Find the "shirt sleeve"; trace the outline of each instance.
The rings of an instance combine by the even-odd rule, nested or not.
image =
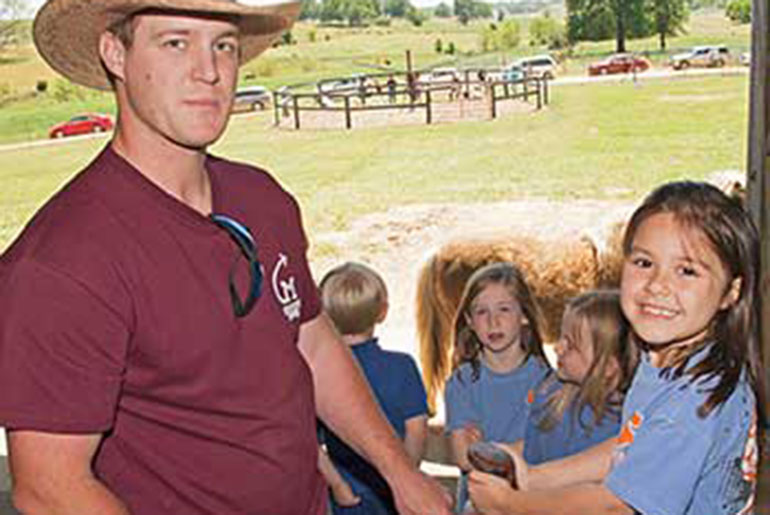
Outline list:
[[[636,429],[629,429],[633,439],[631,443],[620,443],[610,472],[605,481],[605,486],[624,502],[635,510],[648,515],[685,513],[690,502],[709,451],[715,415],[702,419],[696,415],[697,401],[688,396],[672,399],[665,408],[661,407],[647,420],[642,413]]]
[[[401,398],[403,403],[402,410],[403,418],[405,420],[428,413],[426,393],[423,383],[416,365],[412,357],[405,355],[403,361],[402,394]]]
[[[481,426],[481,414],[478,408],[473,401],[472,396],[472,384],[470,374],[465,374],[460,381],[462,369],[458,369],[450,378],[446,385],[445,392],[445,400],[446,418],[445,431],[448,433],[461,428],[471,423]]]
[[[0,277],[0,390],[0,425],[15,429],[29,429],[53,432],[103,432],[112,426],[123,374],[129,339],[129,331],[123,318],[84,284],[62,272],[33,261],[25,261],[6,267]]]

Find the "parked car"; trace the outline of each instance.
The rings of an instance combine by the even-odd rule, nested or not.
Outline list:
[[[533,56],[522,58],[515,62],[515,65],[519,66],[525,72],[526,76],[538,77],[548,79],[553,79],[556,73],[557,65],[556,61],[550,55],[544,54],[542,55]]]
[[[518,64],[515,63],[510,65],[503,69],[502,75],[502,79],[507,82],[515,82],[520,81],[524,79],[525,75],[524,69]]]
[[[697,46],[688,52],[674,55],[670,59],[671,66],[676,70],[685,69],[689,67],[723,67],[731,57],[728,48],[724,45],[707,45],[705,46]]]
[[[232,111],[237,112],[263,110],[270,106],[272,102],[272,94],[265,86],[250,86],[238,89],[235,94]]]
[[[742,52],[739,59],[741,65],[746,66],[750,66],[751,62],[751,53],[749,52]]]
[[[460,79],[460,74],[456,68],[452,67],[437,67],[426,73],[421,73],[419,78],[420,82],[434,84],[450,84],[458,82]]]
[[[647,70],[650,66],[650,62],[645,58],[626,53],[621,53],[612,55],[598,62],[590,64],[588,68],[588,74],[592,76],[621,73],[640,72]]]
[[[105,132],[113,129],[113,121],[108,115],[95,113],[76,115],[69,120],[52,126],[49,130],[49,137],[54,138],[59,138],[67,136],[91,133]]]

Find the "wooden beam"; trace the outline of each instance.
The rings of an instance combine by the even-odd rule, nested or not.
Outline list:
[[[761,244],[761,265],[760,278],[761,312],[760,328],[761,340],[765,358],[765,378],[770,378],[768,365],[770,354],[770,158],[768,154],[768,120],[770,120],[770,88],[768,84],[768,43],[770,36],[768,29],[768,4],[770,0],[754,0],[752,7],[752,29],[750,87],[747,181],[747,198],[748,208],[760,234]]]

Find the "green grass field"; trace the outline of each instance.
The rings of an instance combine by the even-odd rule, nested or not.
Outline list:
[[[613,83],[553,87],[551,105],[541,112],[513,115],[492,121],[328,131],[288,131],[273,128],[270,112],[234,118],[224,138],[211,150],[233,159],[258,163],[272,171],[285,186],[296,195],[302,205],[309,234],[344,229],[358,216],[402,204],[449,202],[479,202],[530,197],[635,199],[663,180],[686,177],[703,178],[716,171],[745,168],[747,77],[720,77]],[[4,206],[0,226],[0,250],[7,246],[36,208],[104,145],[107,139],[99,138],[0,152],[0,205]]]
[[[508,63],[520,56],[546,52],[545,48],[529,47],[527,29],[529,17],[520,17],[522,28],[520,45],[510,52],[480,53],[480,31],[490,20],[475,21],[464,27],[454,20],[432,19],[419,28],[397,19],[390,27],[343,28],[325,27],[309,23],[298,23],[292,31],[297,44],[275,48],[243,68],[242,84],[262,84],[274,89],[284,85],[316,81],[320,79],[345,76],[355,73],[374,73],[386,70],[385,63],[389,62],[391,69],[404,70],[406,51],[410,49],[414,67],[419,69],[440,65],[473,66],[495,66]],[[38,56],[30,44],[0,53],[0,144],[47,137],[49,126],[85,111],[115,113],[111,95],[73,87],[57,76]],[[736,56],[749,46],[749,25],[735,25],[726,18],[722,9],[693,13],[685,34],[669,39],[669,52],[660,53],[656,37],[628,41],[629,50],[647,54],[656,66],[665,64],[668,55],[697,44],[726,43]],[[568,56],[555,53],[563,59],[560,74],[584,75],[588,63],[613,51],[614,41],[579,43]],[[456,55],[437,54],[434,45],[439,38],[445,48],[451,41],[457,49]],[[35,95],[37,81],[48,81],[48,93]]]

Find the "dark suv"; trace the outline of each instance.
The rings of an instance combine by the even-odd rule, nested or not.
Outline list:
[[[236,91],[232,110],[238,112],[256,110],[262,110],[270,106],[272,102],[272,94],[268,89],[262,86],[250,86],[241,88]]]

